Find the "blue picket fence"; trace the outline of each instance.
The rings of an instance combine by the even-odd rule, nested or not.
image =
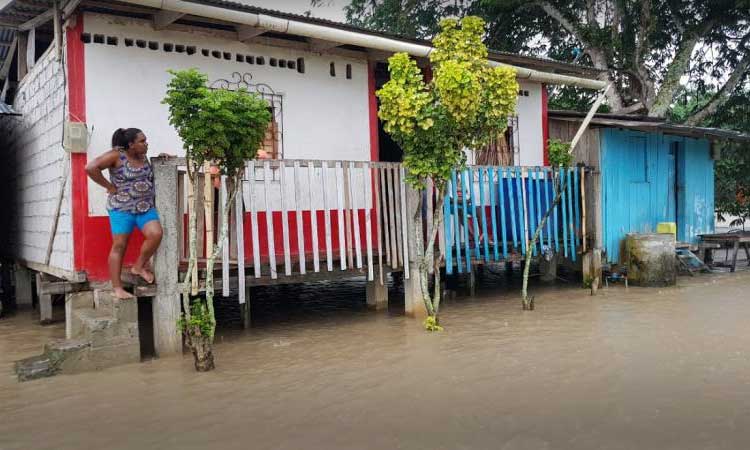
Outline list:
[[[548,251],[560,253],[574,261],[581,244],[582,205],[581,200],[581,183],[584,172],[582,168],[575,168],[476,166],[469,166],[463,169],[453,171],[447,187],[443,207],[444,216],[445,264],[447,274],[470,272],[473,261],[491,262],[507,260],[510,255],[525,255],[529,251],[535,256]],[[565,186],[560,203],[553,210],[533,248],[527,248],[527,240],[530,240],[555,196],[553,175],[559,176]]]

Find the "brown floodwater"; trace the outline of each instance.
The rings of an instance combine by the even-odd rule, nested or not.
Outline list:
[[[41,341],[62,334],[62,326],[39,327],[26,310],[0,321],[0,449],[354,449],[750,449],[750,272],[681,278],[678,288],[652,289],[613,287],[592,298],[582,289],[556,287],[536,290],[536,311],[521,312],[516,291],[503,290],[493,281],[474,298],[451,299],[443,308],[444,333],[426,334],[417,322],[394,312],[367,312],[359,285],[350,284],[350,294],[334,295],[332,287],[315,289],[339,306],[313,308],[288,320],[273,320],[273,307],[253,309],[259,327],[247,332],[224,330],[216,345],[217,370],[206,374],[194,373],[190,356],[149,361],[99,372],[17,383],[12,374],[12,360],[38,353]]]

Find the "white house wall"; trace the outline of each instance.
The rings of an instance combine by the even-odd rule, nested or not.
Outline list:
[[[517,105],[518,127],[520,150],[520,160],[516,164],[524,166],[541,166],[544,164],[542,102],[542,83],[519,82],[519,88],[523,93],[523,95],[519,95]]]
[[[365,60],[270,46],[247,44],[203,31],[154,31],[150,21],[87,13],[84,19],[84,33],[116,38],[116,45],[90,43],[85,45],[86,106],[88,124],[93,132],[88,154],[90,159],[110,149],[111,132],[120,127],[142,128],[148,137],[151,156],[162,152],[183,155],[181,140],[169,124],[167,107],[161,104],[170,78],[169,69],[197,68],[208,75],[209,80],[232,79],[233,72],[252,73],[252,83],[266,83],[283,97],[283,158],[288,159],[344,160],[364,161],[370,159],[367,64]],[[521,82],[517,109],[520,165],[543,165],[542,113],[542,87],[540,83]],[[290,182],[294,172],[287,167],[283,205],[290,209],[310,209],[310,195],[301,195]],[[89,215],[105,215],[105,191],[89,180]],[[300,74],[296,70],[269,66],[270,57],[293,61],[304,57],[306,73]],[[355,171],[353,177],[354,205],[361,207],[364,195],[361,172]],[[281,205],[281,194],[277,169],[268,196],[269,205]],[[314,183],[320,183],[320,189],[312,192],[313,207],[323,209],[322,180],[319,169]],[[259,66],[236,61],[236,54],[263,56],[267,63]],[[164,51],[164,43],[196,47],[196,53],[190,54]],[[256,205],[265,210],[264,184],[258,180],[254,184]],[[158,43],[158,50],[125,45],[125,38]],[[329,176],[327,208],[337,208],[331,199],[336,197],[335,177]],[[202,55],[202,49],[222,52],[221,58]],[[351,65],[351,80],[345,77],[346,64]],[[336,65],[336,77],[330,75],[330,62]],[[249,182],[244,193],[246,204],[250,199]],[[224,52],[230,53],[230,60],[224,60]],[[259,172],[255,179],[262,180]]]
[[[299,158],[341,160],[370,160],[367,81],[367,61],[284,48],[247,44],[196,31],[154,31],[149,21],[87,13],[84,19],[84,33],[117,37],[117,45],[85,44],[86,106],[88,125],[94,129],[88,153],[90,159],[109,150],[112,131],[121,127],[135,127],[143,129],[149,139],[149,154],[167,153],[183,155],[181,141],[169,123],[167,106],[161,104],[170,76],[166,70],[194,67],[208,74],[209,80],[231,79],[233,72],[252,73],[252,83],[266,83],[283,96],[283,158]],[[105,191],[89,180],[89,214],[105,215]],[[305,74],[286,68],[270,67],[270,57],[295,61],[301,56],[305,62]],[[197,52],[191,55],[163,51],[163,43],[196,46]],[[125,38],[159,42],[159,50],[124,46]],[[235,54],[261,56],[265,57],[265,65],[259,66],[235,61]],[[231,53],[231,61],[201,55],[201,49]],[[331,61],[336,65],[336,77],[329,74]],[[269,203],[278,204],[278,194],[271,194]],[[345,67],[351,65],[351,79],[346,78]],[[286,198],[294,198],[294,191],[290,185]]]
[[[4,205],[3,214],[10,214],[10,232],[7,238],[11,256],[42,265],[45,261],[47,247],[65,166],[70,164],[61,145],[62,126],[66,111],[64,107],[65,90],[63,68],[54,58],[54,52],[50,49],[35,63],[33,67],[21,81],[14,102],[14,107],[22,116],[5,118],[0,129],[8,146],[3,149],[3,164],[9,164],[4,169],[9,178],[3,181],[6,188],[11,187],[16,191],[7,196],[12,204]],[[68,181],[65,189],[49,266],[65,270],[73,270],[72,222],[71,217],[70,185]]]

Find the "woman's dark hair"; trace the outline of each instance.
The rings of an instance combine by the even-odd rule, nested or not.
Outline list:
[[[121,148],[127,150],[130,144],[136,140],[138,134],[143,132],[139,129],[135,128],[119,128],[113,133],[112,140],[112,148]]]

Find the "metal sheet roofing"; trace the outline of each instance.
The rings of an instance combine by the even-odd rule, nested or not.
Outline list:
[[[697,138],[703,138],[713,141],[725,141],[750,144],[750,135],[736,131],[716,128],[687,126],[669,123],[664,119],[644,116],[632,115],[602,114],[595,114],[591,122],[592,125],[630,129],[649,132],[662,132],[666,134]],[[549,112],[548,118],[552,119],[570,121],[582,121],[586,114],[575,111],[565,111],[555,110]]]

